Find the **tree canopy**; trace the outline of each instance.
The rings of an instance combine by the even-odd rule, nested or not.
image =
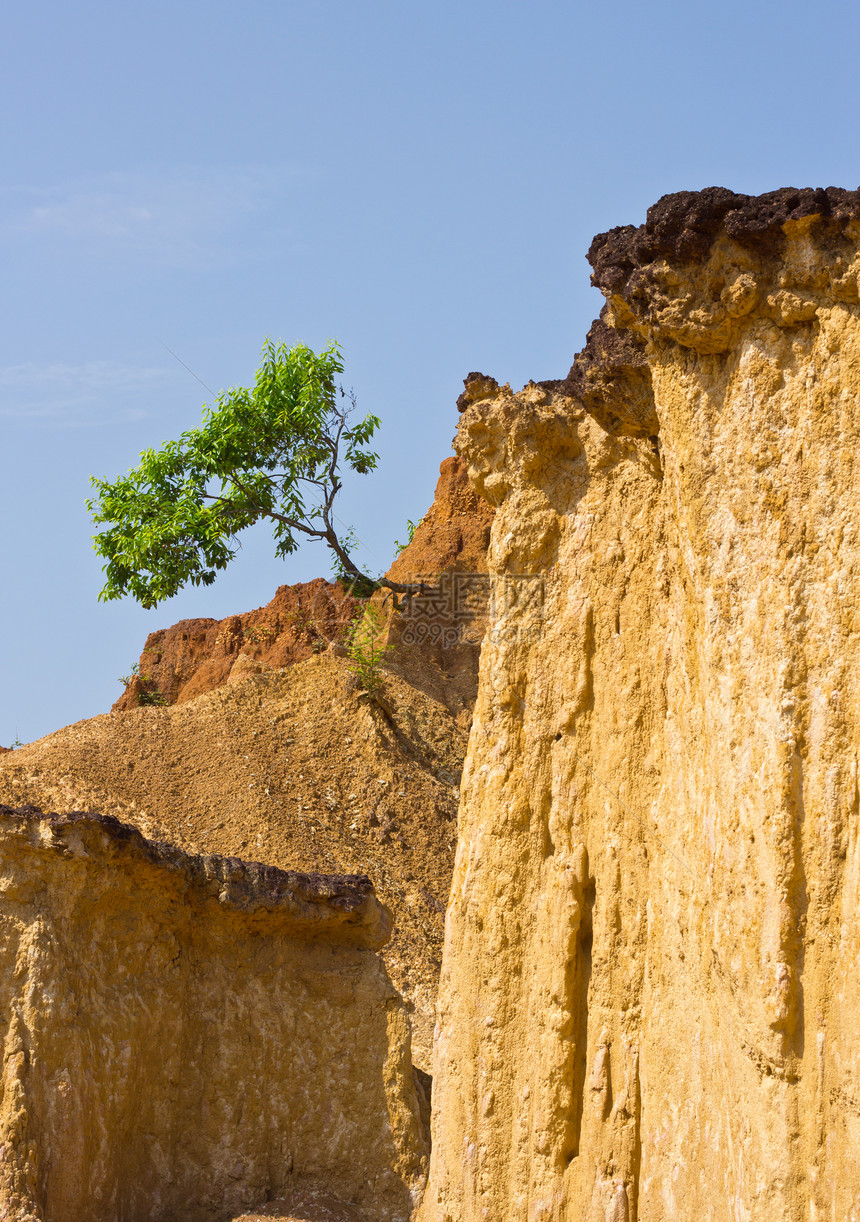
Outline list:
[[[106,528],[94,536],[94,549],[105,561],[106,583],[99,596],[103,602],[129,595],[148,608],[176,594],[186,583],[210,585],[236,554],[239,533],[263,518],[272,522],[277,556],[285,557],[297,549],[303,537],[322,540],[334,554],[336,572],[365,593],[378,586],[409,595],[411,588],[363,573],[351,560],[349,535],[339,538],[333,524],[333,503],[342,486],[341,465],[361,475],[375,470],[379,456],[368,447],[381,421],[373,414],[353,424],[355,401],[337,382],[344,368],[340,348],[334,341],[318,355],[302,343],[291,347],[268,340],[252,388],[233,388],[218,395],[214,406],[204,408],[202,425],[140,455],[140,464],[113,482],[91,477],[96,494],[87,504],[96,525]]]

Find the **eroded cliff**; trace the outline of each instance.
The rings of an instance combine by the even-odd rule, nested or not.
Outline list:
[[[0,987],[4,1070],[0,1082],[0,1216],[19,1222],[133,1222],[157,1219],[217,1222],[275,1198],[320,1186],[372,1221],[406,1222],[422,1183],[425,1143],[410,1059],[408,1017],[375,952],[387,940],[392,922],[366,878],[305,875],[216,856],[196,857],[150,840],[112,818],[85,814],[53,815],[0,808]]]
[[[716,189],[664,198],[641,225],[597,237],[589,256],[608,305],[565,382],[531,384],[518,395],[476,376],[463,399],[457,446],[475,486],[496,509],[489,558],[495,592],[463,785],[458,849],[447,926],[436,1046],[431,1181],[421,1216],[430,1222],[629,1222],[844,1219],[860,1216],[860,984],[860,842],[858,838],[858,494],[860,490],[860,194],[841,191],[783,191],[755,199]]]

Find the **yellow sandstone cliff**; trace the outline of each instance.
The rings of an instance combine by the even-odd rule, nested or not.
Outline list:
[[[407,1012],[375,952],[388,938],[392,922],[366,877],[297,874],[232,858],[191,856],[172,846],[154,843],[116,819],[83,813],[47,816],[35,809],[0,806],[0,1032],[3,1054],[0,1106],[0,1216],[13,1222],[137,1222],[142,1219],[217,1222],[276,1198],[319,1187],[346,1203],[341,1215],[373,1222],[408,1222],[426,1170],[425,1141],[411,1065]]]
[[[436,1044],[431,1178],[421,1215],[425,1222],[788,1222],[860,1218],[860,854],[857,769],[860,681],[857,611],[860,570],[860,193],[786,190],[754,199],[714,189],[663,198],[642,225],[599,236],[589,255],[608,305],[565,382],[530,385],[517,395],[475,375],[467,385],[457,446],[475,486],[496,509],[490,551],[494,595],[462,792],[458,851],[447,924]]]

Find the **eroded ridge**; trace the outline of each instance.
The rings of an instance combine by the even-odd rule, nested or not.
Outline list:
[[[461,790],[460,837],[447,921],[434,1075],[434,1143],[424,1222],[685,1222],[860,1217],[860,981],[850,968],[860,957],[860,827],[857,764],[860,663],[856,594],[860,576],[860,198],[831,188],[746,197],[720,189],[665,197],[644,223],[598,236],[589,255],[607,304],[565,382],[531,383],[518,393],[481,374],[466,382],[456,445],[476,489],[496,508],[490,545],[491,617],[482,652],[478,700]],[[526,603],[504,596],[514,583],[541,593]]]
[[[391,915],[377,899],[370,879],[364,875],[330,875],[296,872],[234,857],[190,854],[171,844],[149,840],[139,830],[112,817],[89,812],[44,813],[34,806],[12,807],[0,804],[0,834],[24,837],[32,849],[110,860],[125,858],[129,865],[142,861],[176,874],[187,891],[189,901],[201,903],[211,900],[238,912],[270,914],[274,925],[293,936],[378,949],[389,940],[392,922]]]

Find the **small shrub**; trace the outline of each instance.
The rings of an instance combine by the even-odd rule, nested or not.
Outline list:
[[[407,533],[408,537],[406,542],[402,542],[395,540],[395,556],[399,556],[413,540],[416,530],[423,520],[423,518],[417,522],[407,519]]]
[[[372,604],[367,604],[362,612],[349,628],[346,639],[346,646],[350,664],[349,668],[355,676],[361,689],[369,694],[376,694],[381,690],[384,680],[382,663],[387,650],[385,643],[385,625],[378,607]]]
[[[159,707],[168,705],[168,700],[159,690],[154,691],[141,691],[138,695],[138,705],[148,707]]]
[[[306,608],[299,606],[296,609],[286,612],[284,618],[295,627],[298,631],[307,631],[312,630],[313,626],[312,620]]]
[[[275,634],[273,630],[266,626],[256,626],[244,629],[244,639],[254,646],[262,645],[269,642],[274,638]]]

